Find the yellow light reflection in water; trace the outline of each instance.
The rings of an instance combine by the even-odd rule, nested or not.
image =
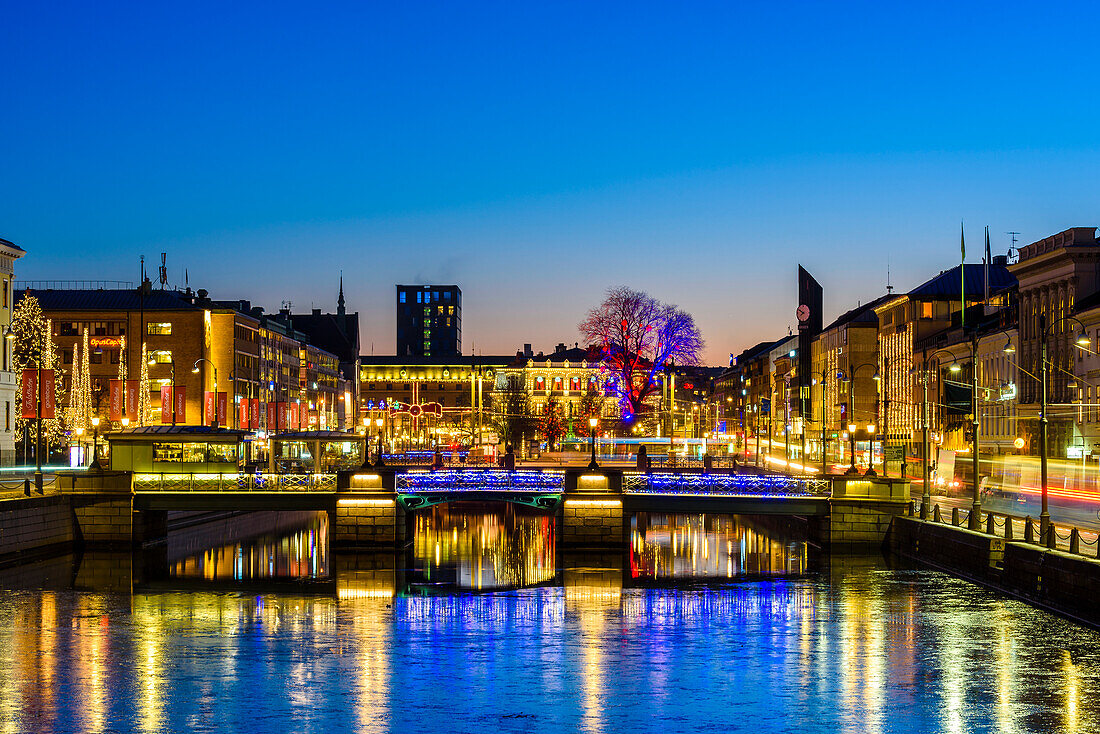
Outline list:
[[[199,578],[212,581],[243,580],[255,580],[267,578],[315,578],[328,576],[328,517],[324,512],[313,517],[308,526],[288,535],[269,533],[254,539],[217,546],[174,563],[170,570],[172,576],[183,578]]]
[[[452,582],[461,588],[486,589],[530,586],[551,580],[556,574],[553,517],[545,513],[524,510],[509,504],[488,506],[489,510],[467,509],[461,506],[437,506],[416,515],[414,523],[413,567],[423,568],[428,581]]]
[[[808,552],[805,542],[788,542],[776,532],[750,518],[718,515],[637,513],[631,520],[631,572],[634,578],[729,578],[742,575],[799,575],[807,572]]]

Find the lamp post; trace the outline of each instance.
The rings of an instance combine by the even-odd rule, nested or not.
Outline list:
[[[821,379],[822,397],[820,422],[821,420],[821,449],[822,475],[828,475],[826,419],[825,412],[826,404],[825,371],[818,373],[812,373],[811,378],[819,375]]]
[[[869,454],[868,468],[864,474],[864,476],[872,477],[877,475],[873,467],[873,455],[874,435],[876,431],[876,424],[868,424],[866,427],[868,432]]]
[[[90,419],[94,429],[93,444],[93,458],[89,466],[89,470],[101,471],[102,468],[99,462],[98,449],[98,427],[100,423],[100,419],[98,416],[94,416]]]
[[[194,362],[192,373],[197,374],[200,372],[199,363],[204,362],[209,363],[213,371],[214,380],[213,381],[214,403],[214,414],[212,423],[214,428],[218,428],[217,413],[217,406],[218,400],[217,396],[218,388],[217,368],[212,361],[206,358],[200,358]],[[205,409],[205,399],[203,404]],[[205,415],[204,417],[204,425],[205,423]]]
[[[378,430],[378,454],[376,459],[375,466],[380,468],[385,466],[383,458],[383,433],[382,429],[384,422],[384,418],[380,417],[376,419],[376,426]]]
[[[856,424],[852,423],[848,423],[847,425],[850,443],[850,467],[845,473],[846,475],[853,476],[860,474],[855,463],[855,436]]]
[[[1050,517],[1048,507],[1048,419],[1047,415],[1048,401],[1047,383],[1048,379],[1048,338],[1052,329],[1065,321],[1075,321],[1081,329],[1081,336],[1075,340],[1075,345],[1081,347],[1089,346],[1089,342],[1083,322],[1072,316],[1062,317],[1047,325],[1045,315],[1039,314],[1040,338],[1040,382],[1041,386],[1040,419],[1040,471],[1041,491],[1040,542],[1045,544],[1050,523]]]
[[[848,418],[851,451],[850,466],[844,475],[855,475],[859,474],[855,461],[855,402],[854,387],[856,375],[861,368],[870,367],[876,370],[873,379],[879,379],[876,365],[869,363],[862,363],[853,367],[849,367],[848,375],[849,387],[849,400],[850,414]],[[873,471],[873,440],[869,440],[869,451],[868,464],[871,476],[875,475]]]
[[[595,438],[598,425],[598,418],[595,416],[589,417],[591,451],[591,460],[587,469],[594,470],[599,468],[596,456],[596,447]]]

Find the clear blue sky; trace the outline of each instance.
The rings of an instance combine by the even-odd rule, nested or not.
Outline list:
[[[267,307],[333,308],[338,272],[343,269],[349,306],[363,312],[363,351],[394,350],[393,285],[399,282],[457,282],[465,291],[464,349],[508,353],[525,341],[543,349],[577,339],[575,325],[608,286],[627,283],[694,312],[714,363],[762,339],[780,337],[794,321],[796,265],[806,266],[825,287],[826,318],[884,292],[888,261],[894,284],[905,289],[957,263],[959,220],[966,220],[972,262],[979,260],[982,225],[990,224],[995,252],[1006,250],[1011,229],[1026,243],[1068,227],[1100,224],[1100,71],[1095,40],[1100,12],[1093,3],[803,3],[522,3],[7,3],[1,12],[0,235],[27,248],[19,279],[137,279],[139,254],[156,263],[166,250],[172,282],[207,288],[216,298],[248,298]]]

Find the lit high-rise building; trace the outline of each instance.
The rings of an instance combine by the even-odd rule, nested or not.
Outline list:
[[[455,285],[396,285],[396,356],[437,356],[461,354],[461,289]]]

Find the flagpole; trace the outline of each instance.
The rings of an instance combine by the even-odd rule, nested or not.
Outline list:
[[[965,240],[963,226],[961,221],[960,226],[961,263],[960,269],[961,303],[960,325],[965,329]]]

